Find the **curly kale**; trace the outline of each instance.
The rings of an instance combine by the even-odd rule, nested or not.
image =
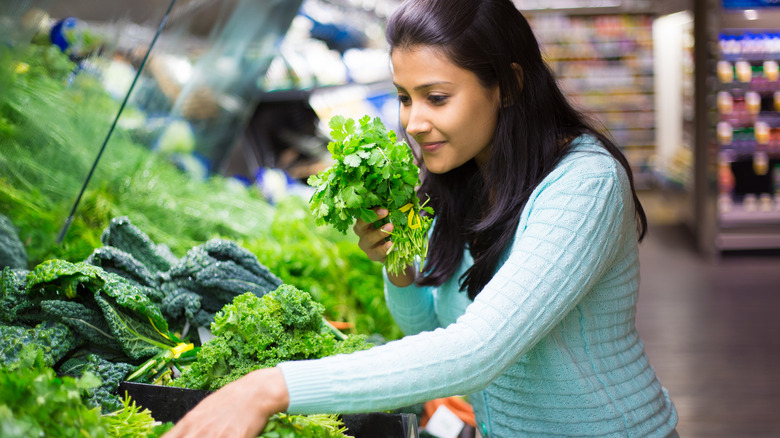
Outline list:
[[[88,407],[100,407],[103,414],[118,411],[123,407],[122,398],[114,394],[120,384],[128,374],[132,372],[135,367],[133,365],[121,362],[110,362],[95,354],[86,354],[86,355],[69,359],[62,364],[58,370],[60,374],[75,377],[83,376],[85,372],[89,372],[97,376],[102,380],[100,385],[86,390],[82,398]]]
[[[78,337],[74,336],[68,326],[58,322],[45,321],[32,328],[22,326],[0,325],[0,366],[7,367],[19,361],[25,347],[29,346],[41,351],[45,365],[52,366],[63,358],[66,354],[79,345],[81,341]]]
[[[183,371],[182,376],[174,381],[174,385],[196,389],[215,390],[254,370],[273,366],[283,361],[310,359],[369,348],[364,336],[350,336],[347,341],[338,341],[334,332],[322,321],[323,306],[313,300],[309,294],[290,285],[283,285],[261,298],[249,292],[239,296],[217,313],[211,327],[214,338],[203,344],[195,362]]]

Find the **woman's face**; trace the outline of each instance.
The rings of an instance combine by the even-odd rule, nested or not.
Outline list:
[[[487,161],[497,122],[500,103],[500,95],[497,85],[489,88],[483,86],[475,74],[454,64],[441,52],[427,45],[402,49],[394,49],[392,53],[393,79],[398,91],[400,106],[400,121],[406,130],[420,146],[426,167],[432,173],[444,173],[460,166],[473,158],[480,167]]]

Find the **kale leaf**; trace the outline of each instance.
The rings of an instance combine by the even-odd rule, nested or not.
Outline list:
[[[254,370],[273,366],[283,361],[310,359],[359,350],[371,347],[365,341],[365,336],[350,336],[347,341],[339,341],[334,333],[322,320],[323,307],[312,299],[309,294],[290,285],[282,285],[274,291],[262,297],[249,293],[242,294],[217,313],[211,327],[214,337],[203,345],[197,355],[197,360],[182,372],[182,376],[174,381],[174,385],[196,389],[215,390]]]
[[[60,322],[45,321],[32,328],[22,326],[0,325],[0,366],[8,366],[18,362],[25,347],[31,346],[41,352],[45,365],[52,366],[65,356],[69,351],[78,346],[81,341],[78,337],[74,336],[69,328]]]
[[[122,399],[114,393],[116,389],[126,376],[131,373],[134,368],[131,364],[120,362],[110,362],[95,354],[88,354],[78,357],[73,357],[64,362],[58,369],[60,374],[79,378],[88,372],[93,374],[101,379],[101,385],[86,389],[82,397],[86,405],[90,407],[100,407],[104,414],[118,411],[123,408]]]
[[[39,264],[28,275],[28,294],[33,297],[38,296],[48,300],[71,300],[86,307],[100,310],[111,335],[127,356],[133,360],[145,359],[167,349],[173,348],[176,344],[168,335],[168,325],[159,308],[136,286],[123,277],[105,271],[101,268],[84,263],[71,263],[63,260],[53,259]],[[84,318],[94,318],[94,314],[85,314],[83,319],[72,318],[66,308],[59,311],[62,322],[73,326],[79,332],[91,331],[94,336],[89,338],[98,344],[106,345],[105,326],[94,321],[88,321]],[[54,309],[48,309],[48,316],[58,313]],[[50,307],[57,307],[53,302]]]

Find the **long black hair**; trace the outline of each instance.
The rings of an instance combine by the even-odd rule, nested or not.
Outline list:
[[[440,285],[453,275],[462,260],[464,248],[468,248],[475,262],[458,281],[472,300],[494,275],[502,254],[513,239],[521,213],[531,193],[569,151],[571,140],[586,132],[598,138],[606,150],[624,167],[630,181],[636,213],[639,241],[643,238],[647,227],[646,216],[635,192],[631,169],[625,157],[616,145],[570,104],[559,88],[551,71],[543,60],[539,45],[527,21],[510,0],[407,0],[391,15],[386,28],[386,37],[391,50],[424,46],[437,48],[455,64],[474,73],[485,88],[498,85],[502,101],[489,159],[482,169],[478,169],[473,160],[444,174],[429,173],[420,160],[422,184],[418,191],[422,200],[427,196],[436,213],[436,225],[431,237],[428,258],[422,275],[416,282],[421,285]]]

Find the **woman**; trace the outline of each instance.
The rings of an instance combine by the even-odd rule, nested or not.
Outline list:
[[[673,404],[649,364],[634,324],[639,275],[637,243],[645,234],[646,218],[634,192],[630,168],[618,148],[606,137],[594,130],[563,96],[545,64],[528,23],[509,0],[408,0],[392,15],[387,28],[402,125],[417,144],[424,164],[421,198],[429,196],[436,213],[428,260],[422,274],[410,266],[402,276],[385,276],[387,304],[407,337],[367,351],[310,361],[283,363],[274,368],[256,371],[210,396],[179,423],[169,436],[255,436],[272,413],[344,413],[386,410],[445,396],[469,393],[482,437],[559,436],[673,436],[677,418]],[[358,222],[354,228],[363,249],[372,260],[384,261],[392,225],[375,230],[372,224]]]

